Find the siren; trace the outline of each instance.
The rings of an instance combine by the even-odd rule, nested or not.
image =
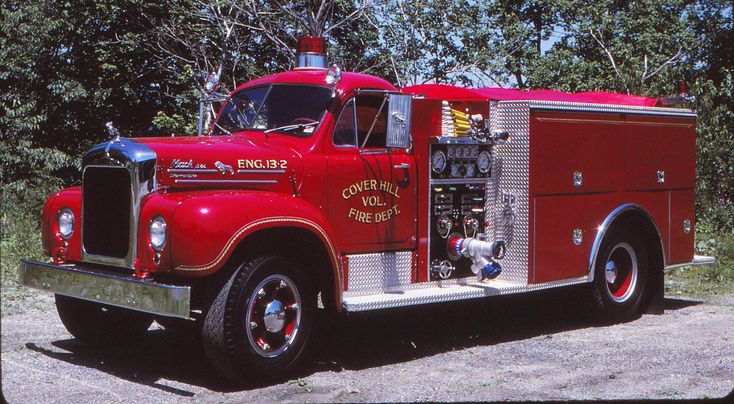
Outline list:
[[[296,54],[297,61],[296,66],[297,69],[318,68],[326,68],[326,48],[325,39],[321,37],[309,36],[305,36],[300,38],[299,38],[297,51]]]

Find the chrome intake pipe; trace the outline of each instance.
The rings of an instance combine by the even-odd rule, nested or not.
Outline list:
[[[449,253],[457,257],[462,256],[470,258],[473,262],[471,268],[472,272],[477,275],[479,280],[490,279],[494,279],[501,273],[502,269],[500,264],[495,261],[503,258],[506,251],[506,244],[504,240],[499,240],[491,242],[483,241],[473,238],[462,238],[456,237],[449,240]]]

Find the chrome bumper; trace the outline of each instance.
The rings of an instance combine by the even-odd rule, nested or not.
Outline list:
[[[715,257],[698,255],[694,255],[693,261],[689,262],[669,265],[664,268],[666,272],[667,271],[678,268],[682,267],[691,266],[710,265],[716,262]]]
[[[77,298],[158,315],[182,318],[190,318],[190,287],[161,284],[132,277],[127,275],[108,272],[96,269],[86,268],[76,265],[58,265],[23,260],[21,265],[19,279],[21,285],[28,287]]]

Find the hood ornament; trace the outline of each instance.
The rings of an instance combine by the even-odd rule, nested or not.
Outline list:
[[[120,142],[121,135],[120,131],[116,128],[114,126],[112,121],[106,123],[106,127],[111,140],[111,141],[116,142]]]
[[[114,143],[119,143],[123,148],[124,146],[121,141],[121,134],[119,130],[115,127],[111,121],[106,123],[107,130],[110,137],[110,141],[106,145],[104,151],[108,159],[110,156],[110,150]]]

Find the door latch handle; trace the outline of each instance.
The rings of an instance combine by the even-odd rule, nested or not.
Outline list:
[[[401,163],[393,166],[393,168],[398,169],[409,169],[411,166],[411,164],[407,163]]]

